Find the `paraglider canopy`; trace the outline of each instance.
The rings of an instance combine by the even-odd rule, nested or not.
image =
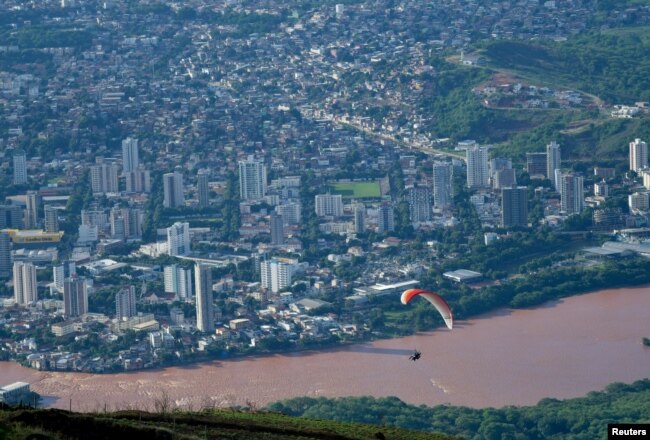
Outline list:
[[[408,289],[401,294],[401,302],[404,304],[408,304],[415,296],[422,296],[432,304],[433,304],[444,320],[446,325],[449,329],[453,329],[453,319],[451,309],[445,300],[439,295],[431,291],[420,289]]]

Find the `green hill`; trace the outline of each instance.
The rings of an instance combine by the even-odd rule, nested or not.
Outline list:
[[[329,439],[334,440],[373,439],[438,440],[453,439],[448,436],[398,428],[321,420],[312,420],[265,412],[241,412],[229,410],[208,411],[199,413],[182,413],[178,412],[154,413],[135,411],[125,411],[105,414],[77,413],[52,409],[0,409],[0,439],[91,439],[96,440],[121,438],[125,439],[136,438],[140,440],[191,439],[237,439],[248,440],[263,439],[267,440],[284,439]]]
[[[409,405],[396,398],[351,397],[334,399],[318,398],[297,398],[271,404],[269,409],[297,416],[348,421],[362,421],[366,423],[380,423],[384,425],[441,432],[469,439],[525,439],[587,440],[607,438],[607,423],[650,423],[650,379],[644,379],[629,385],[618,383],[608,385],[604,391],[588,393],[585,397],[564,400],[544,399],[534,406],[475,409],[471,408],[445,405],[433,407]]]

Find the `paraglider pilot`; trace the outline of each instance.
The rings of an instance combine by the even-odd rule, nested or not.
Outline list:
[[[417,350],[415,350],[413,354],[410,357],[409,355],[409,359],[413,361],[417,361],[421,356],[421,352],[420,352]]]

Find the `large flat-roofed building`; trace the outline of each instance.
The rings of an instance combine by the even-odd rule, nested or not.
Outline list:
[[[466,282],[477,281],[482,278],[482,274],[477,272],[465,269],[460,269],[444,273],[443,276],[456,282]]]
[[[409,280],[396,283],[386,284],[378,283],[370,286],[358,287],[353,289],[355,294],[364,296],[385,295],[396,293],[401,293],[405,290],[418,287],[420,281],[416,280]]]
[[[14,405],[23,402],[26,404],[28,403],[30,396],[30,384],[23,382],[16,382],[11,384],[4,386],[0,389],[0,403],[4,403],[10,405]]]

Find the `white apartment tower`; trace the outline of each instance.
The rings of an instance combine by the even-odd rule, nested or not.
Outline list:
[[[554,189],[557,191],[560,186],[560,180],[559,182],[560,174],[555,171],[561,169],[561,152],[560,145],[553,141],[546,145],[547,165],[547,178],[550,179]]]
[[[353,209],[354,231],[356,233],[361,233],[365,232],[366,224],[366,209],[364,203],[359,203],[354,205]]]
[[[116,193],[119,191],[118,178],[118,168],[117,164],[99,163],[90,167],[91,175],[91,186],[93,194]]]
[[[139,162],[138,140],[133,138],[128,137],[122,141],[123,174],[133,171],[138,168]]]
[[[187,269],[175,264],[164,267],[164,282],[165,292],[174,293],[177,298],[186,302],[192,300],[194,296],[193,291],[193,269]]]
[[[265,196],[267,185],[267,172],[262,160],[257,160],[251,155],[244,161],[239,161],[239,174],[240,196],[242,200],[257,200]]]
[[[201,265],[195,265],[195,272],[196,300],[197,329],[203,332],[213,332],[215,328],[214,325],[214,309],[212,287],[212,276],[210,267]]]
[[[16,150],[13,155],[13,166],[14,168],[13,183],[17,185],[27,183],[28,176],[27,173],[27,164],[26,155],[25,151],[21,150]]]
[[[163,206],[166,208],[175,208],[184,206],[185,201],[183,191],[183,177],[181,173],[177,172],[167,173],[163,175],[163,187],[164,195]]]
[[[13,267],[14,296],[16,304],[25,305],[38,300],[37,291],[36,269],[32,263],[20,262],[14,262]]]
[[[342,195],[338,194],[320,194],[315,196],[315,211],[318,216],[332,216],[337,217],[343,215],[343,208]]]
[[[629,152],[630,170],[637,172],[640,170],[648,167],[648,150],[647,143],[638,138],[629,143]]]
[[[117,293],[115,298],[116,304],[116,318],[120,320],[131,317],[136,316],[136,300],[135,287],[132,285],[126,285]]]
[[[61,263],[53,266],[53,279],[55,287],[58,292],[64,292],[64,283],[66,279],[76,276],[76,265],[74,261],[65,261]]]
[[[167,234],[168,254],[171,256],[183,256],[189,254],[190,250],[190,246],[189,223],[185,222],[175,222],[171,227],[166,228]]]
[[[488,151],[488,147],[484,146],[475,145],[470,147],[466,150],[467,170],[467,184],[468,188],[489,188],[489,182]]]
[[[414,186],[408,190],[407,196],[409,205],[410,217],[411,222],[416,223],[431,221],[432,217],[431,192],[430,188],[427,186]]]
[[[572,174],[562,174],[560,178],[561,196],[561,211],[567,215],[578,214],[584,209],[584,199],[583,178]]]
[[[291,286],[292,278],[293,274],[297,272],[300,267],[297,260],[286,258],[273,257],[269,260],[263,261],[260,264],[261,283],[263,288],[268,289],[275,293],[279,292],[287,287]]]
[[[452,187],[453,171],[453,165],[448,162],[437,162],[433,164],[433,200],[435,208],[444,209],[448,208],[452,205],[453,199]]]

